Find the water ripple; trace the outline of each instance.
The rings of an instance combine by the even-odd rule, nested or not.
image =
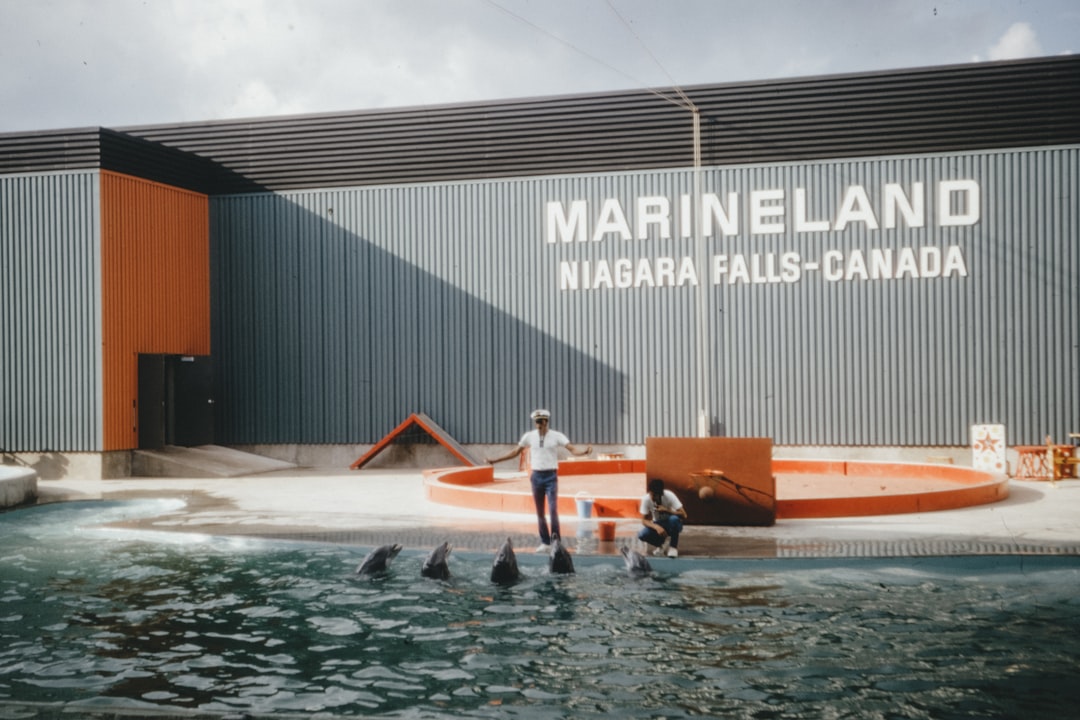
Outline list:
[[[1080,671],[1080,602],[1075,596],[1080,570],[1077,558],[856,560],[687,562],[637,581],[609,560],[581,558],[575,577],[548,577],[540,558],[521,557],[526,579],[509,589],[489,583],[490,557],[454,553],[450,582],[434,582],[418,577],[423,550],[405,550],[386,576],[363,580],[351,574],[364,549],[274,542],[156,542],[147,537],[83,530],[97,519],[135,512],[131,507],[59,507],[0,515],[0,717],[49,702],[87,709],[122,707],[137,714],[184,712],[401,717],[672,717],[714,716],[765,717],[1068,717],[1080,699],[1073,677]]]

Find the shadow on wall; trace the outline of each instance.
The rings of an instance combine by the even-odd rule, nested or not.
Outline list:
[[[375,443],[411,413],[425,411],[461,443],[512,443],[529,427],[528,412],[540,405],[553,410],[553,426],[567,433],[572,441],[619,442],[626,381],[620,372],[552,334],[561,331],[583,333],[566,317],[557,293],[539,290],[537,260],[541,242],[513,235],[504,218],[483,232],[461,230],[481,221],[499,202],[473,196],[484,192],[482,186],[352,189],[285,196],[269,194],[214,197],[211,202],[213,351],[216,377],[216,442],[230,444]],[[591,348],[593,337],[577,341]]]
[[[70,461],[65,454],[52,452],[47,453],[19,454],[4,452],[0,455],[0,464],[26,467],[34,470],[40,479],[58,479],[66,477]],[[35,455],[37,459],[29,463],[25,458]]]

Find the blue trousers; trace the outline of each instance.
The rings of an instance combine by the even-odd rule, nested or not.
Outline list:
[[[679,536],[683,528],[683,523],[681,518],[677,515],[661,515],[656,522],[665,529],[670,540],[670,547],[678,548]],[[639,532],[637,538],[650,545],[657,546],[662,545],[663,539],[657,531],[650,527],[643,527]]]
[[[537,512],[538,528],[541,541],[545,544],[550,544],[553,535],[561,537],[557,505],[558,499],[558,485],[557,470],[533,470],[530,476],[535,507]],[[551,518],[550,531],[545,518],[545,498],[547,503]]]

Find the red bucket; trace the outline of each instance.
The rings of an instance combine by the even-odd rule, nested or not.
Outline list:
[[[615,535],[615,523],[608,521],[598,523],[598,537],[600,541],[609,542],[614,541]]]

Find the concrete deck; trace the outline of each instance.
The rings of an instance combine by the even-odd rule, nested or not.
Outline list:
[[[0,510],[32,502],[37,498],[38,475],[31,469],[19,466],[0,466]]]
[[[421,470],[350,470],[321,468],[288,470],[231,478],[134,478],[114,480],[38,480],[39,501],[157,498],[183,499],[187,505],[176,512],[125,522],[126,527],[158,531],[247,536],[372,546],[393,541],[419,550],[449,539],[459,551],[491,552],[508,536],[523,553],[538,543],[533,515],[504,513],[441,505],[426,500]],[[1080,554],[1080,481],[1014,481],[1010,483],[1010,498],[997,503],[955,510],[867,517],[780,520],[774,527],[687,527],[680,548],[682,557],[785,557],[908,556],[970,554]],[[582,554],[613,554],[636,534],[641,522],[635,519],[618,519],[614,543],[596,540],[596,522],[562,514],[563,534],[573,551]]]

